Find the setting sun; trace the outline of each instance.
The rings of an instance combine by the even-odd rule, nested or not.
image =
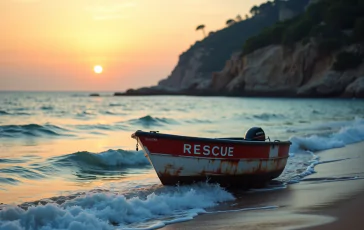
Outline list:
[[[103,69],[102,67],[103,66],[98,65],[94,66],[94,72],[98,74],[102,73]]]

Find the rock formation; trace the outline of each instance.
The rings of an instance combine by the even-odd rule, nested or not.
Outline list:
[[[209,74],[205,74],[199,70],[203,62],[202,57],[209,55],[208,51],[203,48],[199,48],[192,51],[193,53],[188,56],[181,56],[179,63],[169,76],[165,79],[160,81],[158,85],[166,89],[171,89],[178,90],[194,88],[206,88],[210,81],[210,77]]]
[[[364,35],[360,32],[364,26],[364,19],[355,17],[355,22],[349,18],[351,23],[349,27],[341,28],[337,20],[325,21],[316,15],[315,20],[310,20],[316,13],[327,14],[325,4],[335,4],[328,0],[308,0],[296,1],[290,0],[281,5],[277,4],[262,4],[260,9],[269,8],[269,10],[261,12],[252,18],[232,25],[215,33],[196,43],[180,56],[178,64],[169,76],[154,87],[127,91],[126,95],[158,95],[162,94],[179,95],[226,95],[259,96],[321,97],[364,97],[364,44],[359,44],[364,41]],[[293,19],[272,25],[274,21],[290,19],[298,13],[297,9],[307,10]],[[330,23],[341,29],[331,30]],[[346,3],[349,10],[356,9],[349,6],[354,3]],[[335,16],[340,16],[340,11],[335,11]]]
[[[286,47],[279,45],[273,45],[257,50],[250,54],[238,58],[236,54],[227,62],[225,67],[221,72],[215,73],[213,75],[210,87],[215,90],[224,91],[241,95],[252,93],[257,94],[268,95],[272,93],[290,96],[310,96],[315,97],[344,96],[351,96],[362,97],[363,92],[364,62],[357,68],[341,72],[336,71],[332,68],[335,61],[336,53],[328,54],[321,54],[313,43],[309,43],[305,45],[299,43],[293,48]],[[346,50],[353,50],[354,46],[344,48]]]

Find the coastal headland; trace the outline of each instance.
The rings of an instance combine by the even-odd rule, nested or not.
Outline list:
[[[221,30],[211,33],[202,40],[197,42],[179,56],[179,61],[168,77],[162,80],[155,86],[129,90],[115,93],[115,96],[160,95],[226,96],[277,97],[329,97],[364,98],[364,5],[363,1],[317,0],[291,0],[268,2],[252,8],[253,17],[236,20]]]

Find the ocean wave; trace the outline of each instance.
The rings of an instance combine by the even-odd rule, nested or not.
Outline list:
[[[83,130],[113,130],[114,128],[112,126],[103,124],[96,124],[94,125],[78,125],[74,126],[78,129]]]
[[[129,120],[128,122],[134,125],[141,125],[145,127],[154,126],[158,126],[166,124],[173,124],[178,123],[174,120],[169,118],[163,118],[153,117],[149,115],[136,119]]]
[[[293,153],[303,151],[312,151],[312,152],[330,149],[335,148],[340,148],[345,146],[348,144],[356,143],[364,140],[364,120],[356,118],[355,120],[349,123],[346,123],[346,126],[342,127],[336,132],[325,136],[313,135],[305,137],[301,137],[295,136],[289,139],[293,143],[289,151]]]
[[[115,225],[122,228],[136,228],[141,227],[150,229],[158,227],[162,227],[166,224],[191,219],[200,213],[205,213],[207,208],[213,207],[222,202],[231,201],[235,199],[233,195],[217,185],[201,183],[189,186],[179,186],[161,193],[151,193],[145,198],[136,197],[128,198],[122,195],[103,193],[88,194],[68,201],[60,205],[49,203],[45,205],[32,206],[25,210],[18,207],[6,206],[0,213],[0,228],[5,229],[22,229],[24,228],[46,230],[51,226],[52,229],[85,229],[89,230],[94,229],[115,229]]]
[[[125,115],[125,113],[116,112],[114,111],[107,110],[105,111],[100,111],[101,114],[110,115],[116,115],[120,116],[121,115]]]
[[[76,115],[77,117],[82,118],[87,118],[93,116],[97,115],[96,114],[89,111],[81,111],[83,112],[78,112]]]
[[[54,125],[50,125],[48,124],[44,125],[32,124],[28,124],[26,125],[6,125],[0,126],[0,137],[12,137],[27,136],[31,137],[48,136],[58,136],[63,135],[62,132],[67,130]]]
[[[103,114],[110,115],[119,115],[119,114],[114,112],[108,111],[104,111]]]
[[[40,109],[43,110],[52,110],[55,108],[52,106],[41,106]]]
[[[207,119],[199,119],[195,118],[195,119],[188,120],[185,122],[190,123],[195,123],[199,124],[203,123],[204,124],[208,124],[212,123],[212,121]]]
[[[71,97],[84,97],[88,96],[84,94],[79,93],[81,94],[73,94],[69,96]]]
[[[16,113],[12,112],[8,112],[3,110],[0,110],[0,116],[27,116],[32,114],[20,112],[14,112]]]
[[[78,166],[86,165],[93,166],[97,166],[103,168],[108,167],[123,166],[128,167],[149,166],[149,162],[142,151],[137,151],[113,150],[109,150],[104,152],[98,153],[91,153],[86,151],[73,153],[71,154],[51,159],[53,162],[53,164],[58,164],[62,166],[72,166],[76,164]]]
[[[359,119],[361,118],[357,118],[353,121],[354,120],[344,121],[335,121],[309,125],[294,127],[285,130],[290,133],[305,132],[309,132],[315,134],[320,134],[325,133],[329,134],[333,132],[339,131],[342,128],[350,126],[354,123],[353,122],[361,120]],[[305,123],[300,121],[299,121],[299,123]]]
[[[20,181],[13,178],[5,177],[0,177],[0,185],[1,183],[6,184],[8,184],[15,185],[19,183],[20,183]]]
[[[25,111],[29,110],[29,108],[21,107],[17,107],[19,108],[15,108],[12,110],[19,111]]]
[[[295,136],[290,138],[292,144],[290,148],[290,157],[284,171],[278,179],[279,180],[289,184],[301,182],[300,181],[304,178],[312,174],[316,173],[315,166],[328,162],[320,162],[320,156],[315,154],[315,152],[335,148],[340,148],[353,143],[364,141],[364,120],[357,118],[355,120],[342,122],[332,122],[320,125],[316,127],[319,130],[324,129],[328,130],[332,129],[330,134],[326,133],[322,135]]]
[[[0,165],[1,163],[10,164],[23,163],[27,161],[26,159],[11,159],[3,158],[1,159],[0,160]]]
[[[123,104],[117,103],[110,103],[109,106],[112,107],[118,107],[123,106]]]
[[[312,114],[321,114],[321,112],[319,112],[319,111],[314,109],[313,111],[312,109]]]
[[[128,128],[121,124],[90,124],[86,125],[77,125],[73,126],[77,129],[82,130],[96,130],[109,131],[113,131],[128,130],[126,129]]]
[[[281,114],[265,113],[261,113],[263,114],[259,114],[253,115],[253,118],[267,121],[267,120],[274,119],[286,119],[286,116],[285,116]]]
[[[0,173],[14,175],[19,176],[23,178],[30,179],[41,179],[46,177],[44,175],[29,169],[25,168],[21,166],[11,166],[13,167],[9,167],[0,169]]]

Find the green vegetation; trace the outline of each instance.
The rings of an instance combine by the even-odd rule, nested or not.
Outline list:
[[[361,17],[356,20],[354,29],[353,34],[353,42],[360,42],[364,41],[364,17]]]
[[[325,39],[320,39],[318,42],[318,47],[319,51],[323,54],[328,54],[336,50],[340,49],[343,45],[343,41],[337,38],[323,38]]]
[[[276,0],[273,2],[264,3],[259,6],[254,6],[251,11],[253,16],[252,17],[246,16],[244,19],[239,15],[226,21],[227,26],[223,29],[215,32],[207,32],[208,35],[202,41],[198,41],[180,56],[179,66],[189,62],[197,50],[204,50],[204,55],[198,59],[203,63],[199,68],[199,71],[202,76],[210,77],[212,72],[221,70],[224,66],[226,61],[230,58],[232,53],[241,50],[241,44],[245,42],[250,37],[258,34],[265,28],[270,26],[277,22],[279,18],[279,13],[280,5],[283,1]],[[290,0],[288,1],[284,1],[284,3],[289,5],[297,14],[302,13],[309,0]],[[200,25],[195,29],[204,31],[205,26]],[[278,33],[277,36],[281,36]]]
[[[350,69],[354,69],[356,68],[362,63],[363,59],[363,55],[359,53],[354,53],[348,52],[342,51],[344,52],[340,52],[337,56],[336,61],[334,64],[334,69],[337,71],[344,71]]]
[[[203,32],[204,37],[206,37],[205,30],[205,25],[202,24],[196,27],[196,31],[200,30],[204,31]]]
[[[235,22],[235,20],[233,19],[229,19],[226,21],[226,25],[229,26],[233,25]]]
[[[265,28],[262,32],[255,36],[248,39],[243,46],[243,53],[248,54],[260,48],[270,45],[275,44],[292,45],[300,41],[305,44],[314,39],[318,44],[320,52],[329,53],[338,50],[344,45],[349,45],[355,43],[364,42],[364,0],[321,0],[320,2],[310,5],[304,13],[292,19],[282,22],[277,23],[271,27]],[[347,60],[359,60],[346,54],[342,54],[338,60],[337,68],[341,69],[347,66]],[[283,4],[289,5],[293,2],[287,2],[277,1]],[[253,14],[260,10],[258,9],[252,9]]]

